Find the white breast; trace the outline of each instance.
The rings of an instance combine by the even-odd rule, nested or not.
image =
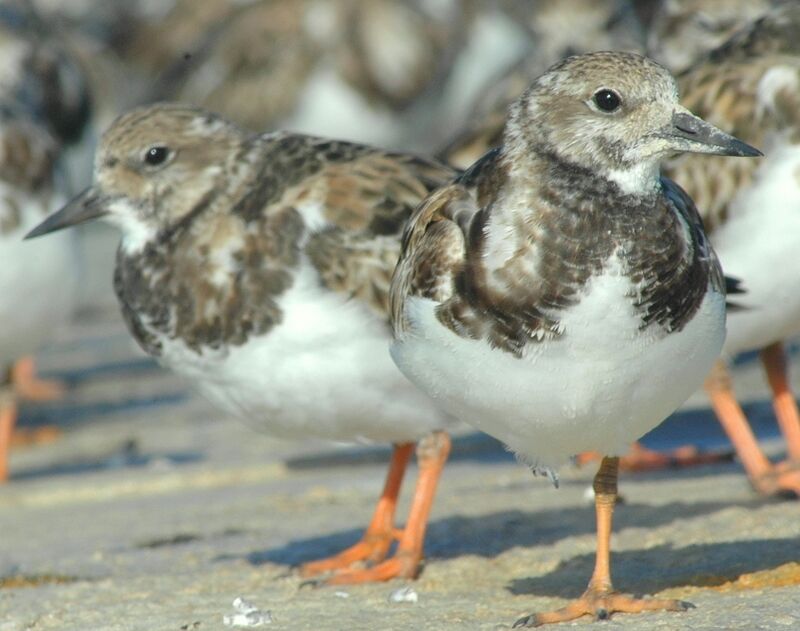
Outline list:
[[[532,464],[554,467],[579,451],[594,450],[610,455],[623,453],[633,441],[660,423],[697,388],[717,357],[724,339],[724,299],[717,293],[708,294],[692,320],[679,332],[663,336],[655,326],[642,332],[629,298],[632,288],[628,279],[619,273],[619,266],[613,266],[604,276],[591,280],[581,302],[562,316],[563,337],[534,344],[522,359],[488,346],[485,342],[462,338],[443,327],[435,317],[435,302],[414,297],[405,305],[411,328],[408,336],[392,345],[392,356],[409,379],[438,399],[451,414],[502,440]]]
[[[357,302],[322,288],[314,271],[306,261],[291,290],[279,300],[283,315],[282,323],[263,336],[250,338],[244,345],[197,355],[181,342],[161,339],[164,346],[163,363],[189,378],[214,403],[264,431],[287,438],[317,437],[342,441],[414,441],[431,430],[443,428],[448,421],[430,399],[406,380],[389,358],[390,333],[387,324]]]

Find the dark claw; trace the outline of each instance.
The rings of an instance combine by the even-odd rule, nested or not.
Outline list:
[[[537,619],[536,614],[530,614],[532,615],[525,616],[517,620],[512,627],[512,629],[533,627],[537,625]]]
[[[680,606],[681,606],[684,611],[697,608],[693,603],[686,601],[679,601]]]
[[[608,610],[604,608],[599,608],[595,611],[597,620],[608,620],[610,616]]]

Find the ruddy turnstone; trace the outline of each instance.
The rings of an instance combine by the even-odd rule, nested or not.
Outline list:
[[[725,130],[766,149],[763,161],[705,160],[686,155],[667,163],[665,173],[683,186],[697,202],[711,240],[727,272],[743,279],[747,292],[736,300],[745,308],[730,314],[723,356],[705,384],[718,417],[734,445],[754,487],[762,493],[800,493],[800,414],[788,380],[782,341],[800,332],[800,278],[793,262],[800,243],[800,216],[796,211],[800,195],[800,6],[789,2],[766,15],[678,77],[684,105]],[[759,350],[772,392],[775,413],[788,447],[789,462],[774,467],[761,451],[734,394],[725,361],[746,350]]]
[[[533,468],[552,468],[579,451],[594,450],[606,455],[594,480],[598,538],[595,570],[584,596],[559,611],[522,617],[515,626],[530,626],[594,615],[662,609],[683,610],[688,606],[680,601],[636,598],[614,592],[610,579],[609,544],[617,484],[618,455],[680,405],[702,381],[721,350],[725,332],[725,288],[723,275],[691,199],[675,183],[658,177],[661,160],[677,151],[754,157],[760,152],[695,116],[679,104],[676,82],[665,68],[637,54],[602,52],[568,58],[537,79],[511,108],[502,146],[486,154],[456,181],[430,195],[411,217],[404,234],[402,252],[391,286],[391,312],[395,338],[391,353],[402,372],[455,416],[502,440]]]
[[[362,541],[336,557],[303,566],[306,575],[342,569],[329,581],[341,583],[414,576],[418,570],[426,524],[438,478],[449,451],[449,437],[441,431],[449,421],[426,396],[405,379],[389,358],[388,287],[400,251],[399,231],[415,206],[428,192],[454,177],[451,169],[430,160],[349,143],[282,132],[255,135],[212,113],[180,104],[159,104],[123,114],[105,133],[96,153],[94,184],[29,234],[30,238],[101,217],[122,229],[114,284],[128,328],[145,351],[195,384],[212,402],[275,435],[290,438],[318,437],[340,441],[384,441],[396,444],[384,492]],[[417,452],[420,469],[417,490],[395,556],[384,560],[396,536],[393,521],[396,500],[413,441],[420,439]],[[350,568],[357,560],[376,563],[368,569]]]
[[[8,478],[8,452],[17,415],[17,398],[49,398],[57,395],[61,389],[57,385],[38,381],[34,378],[31,359],[27,356],[45,343],[59,326],[68,320],[72,312],[77,271],[77,253],[73,235],[61,235],[51,243],[36,243],[32,249],[22,242],[23,236],[46,216],[53,204],[63,203],[65,198],[57,193],[56,176],[57,143],[43,126],[22,114],[17,105],[0,104],[0,260],[4,261],[0,269],[0,370],[5,371],[0,385],[0,482]],[[62,277],[65,271],[72,272],[66,280]]]

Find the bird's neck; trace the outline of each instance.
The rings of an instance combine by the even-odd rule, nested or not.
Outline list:
[[[508,191],[524,191],[533,198],[559,200],[567,205],[562,210],[572,208],[584,212],[592,207],[599,208],[629,207],[633,205],[640,207],[654,205],[661,188],[657,165],[645,164],[624,171],[603,169],[601,166],[590,168],[571,162],[551,151],[529,151],[524,154],[506,155],[503,160],[507,176],[503,187]],[[535,209],[537,205],[531,205],[531,211]]]

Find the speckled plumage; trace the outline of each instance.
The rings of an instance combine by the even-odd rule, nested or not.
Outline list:
[[[456,175],[453,170],[430,160],[339,141],[283,132],[255,135],[212,113],[180,104],[159,104],[123,114],[107,131],[96,154],[95,183],[73,206],[104,216],[123,229],[115,273],[115,287],[128,327],[144,349],[168,366],[189,377],[216,403],[285,437],[314,435],[342,440],[413,440],[446,422],[396,370],[382,350],[389,339],[387,286],[399,251],[401,225],[426,193]],[[144,158],[152,147],[164,147],[163,162],[151,166]],[[334,373],[325,363],[353,355]],[[305,397],[309,383],[321,392],[318,399]],[[368,394],[369,403],[349,394],[351,389]],[[396,398],[392,406],[379,403],[391,391]],[[295,366],[305,365],[303,378],[294,375]],[[350,341],[359,329],[363,338],[354,344]]]
[[[615,611],[683,610],[681,602],[630,598],[613,591],[609,567],[611,511],[616,499],[617,458],[630,443],[657,425],[692,393],[711,367],[723,344],[725,324],[725,283],[717,258],[704,236],[702,224],[690,198],[675,184],[659,177],[660,162],[674,150],[757,156],[758,152],[692,115],[679,105],[676,83],[664,67],[635,54],[604,52],[571,57],[547,70],[511,108],[501,148],[493,150],[450,185],[430,195],[410,219],[390,291],[395,339],[391,355],[404,374],[454,416],[501,440],[536,471],[556,467],[578,451],[595,450],[606,456],[595,479],[598,543],[596,568],[584,596],[559,611],[520,618],[514,627],[529,627],[591,615],[607,617]]]
[[[388,281],[399,251],[398,236],[404,221],[419,199],[453,172],[423,159],[374,150],[366,146],[285,133],[251,136],[215,116],[179,106],[161,106],[161,110],[141,110],[123,117],[106,136],[104,148],[98,155],[98,164],[112,166],[98,178],[101,182],[114,178],[114,172],[131,177],[141,176],[124,157],[129,144],[142,145],[141,137],[172,138],[175,149],[201,179],[213,172],[204,194],[193,192],[191,200],[179,198],[180,192],[161,190],[152,208],[143,208],[143,213],[153,213],[154,227],[147,241],[130,248],[124,242],[118,256],[115,287],[131,330],[150,354],[160,354],[160,335],[181,339],[195,351],[245,344],[250,336],[266,334],[283,319],[276,299],[290,287],[304,252],[327,287],[361,299],[385,318]],[[204,151],[195,159],[191,154],[216,135],[220,149]],[[226,252],[224,257],[215,256],[217,249]],[[231,279],[221,283],[220,273]]]
[[[363,540],[334,558],[304,565],[303,571],[310,574],[340,570],[330,581],[357,582],[416,576],[422,556],[425,527],[437,482],[451,444],[443,430],[453,421],[401,375],[388,356],[387,284],[398,253],[401,224],[427,192],[454,177],[454,170],[425,158],[338,141],[282,132],[255,135],[208,111],[180,104],[160,104],[123,114],[105,133],[95,156],[95,184],[27,235],[33,237],[103,216],[122,230],[114,283],[129,329],[147,352],[187,379],[220,409],[276,436],[298,439],[316,438],[352,442],[392,442],[394,447],[386,486]],[[393,524],[397,496],[413,442],[418,442],[419,481],[408,523],[399,538]],[[347,570],[361,559],[376,563],[367,571]],[[394,540],[400,539],[395,557],[385,560]]]
[[[717,295],[720,309],[725,284],[716,258],[705,238],[699,216],[690,198],[673,182],[658,179],[658,160],[669,153],[669,140],[659,141],[658,122],[680,110],[674,80],[663,68],[634,54],[599,53],[567,59],[542,76],[512,107],[502,147],[487,154],[454,183],[430,196],[410,220],[403,242],[403,252],[394,277],[391,298],[396,340],[394,355],[405,372],[425,390],[424,369],[413,363],[413,343],[434,334],[425,327],[441,327],[457,338],[474,341],[476,354],[484,344],[486,354],[505,352],[529,367],[541,355],[570,353],[578,363],[582,349],[572,347],[584,333],[571,321],[601,278],[622,276],[631,286],[624,294],[630,336],[655,341],[679,336],[696,317],[708,318],[707,302]],[[610,85],[627,99],[625,112],[617,120],[587,106],[593,90]],[[512,447],[535,459],[554,463],[553,450],[547,446],[528,453],[537,423],[528,428],[513,430],[528,437]],[[722,313],[717,312],[718,328],[702,361],[711,364],[714,345],[721,343]],[[434,310],[436,326],[419,313],[424,303]],[[576,450],[594,448],[585,438],[576,442]],[[492,433],[492,421],[488,419],[477,426]],[[433,392],[448,390],[436,378]],[[456,390],[478,388],[474,383],[457,385]],[[682,393],[687,397],[702,375]],[[502,430],[501,438],[509,440],[509,431]]]
[[[643,330],[653,322],[663,327],[665,332],[678,331],[690,320],[705,296],[709,275],[719,290],[722,277],[709,252],[694,205],[674,183],[664,180],[664,194],[656,199],[656,212],[651,200],[621,195],[613,184],[592,176],[591,172],[552,159],[545,168],[530,175],[541,184],[524,203],[537,210],[535,223],[521,217],[513,226],[514,234],[507,246],[514,254],[502,266],[492,269],[483,264],[491,254],[486,251],[491,206],[499,190],[490,191],[485,205],[474,205],[469,217],[460,202],[468,195],[479,199],[483,174],[473,172],[472,188],[450,193],[455,196],[461,234],[448,249],[467,252],[464,261],[456,261],[447,275],[451,278],[452,294],[436,309],[439,320],[459,335],[488,341],[490,345],[523,356],[528,345],[565,335],[558,314],[577,304],[590,277],[601,274],[617,250],[635,241],[636,245],[627,255],[627,272],[635,284],[642,286],[633,302]],[[423,269],[415,269],[410,293],[433,298],[440,292],[442,264],[430,269],[426,251],[417,256]],[[505,179],[496,172],[508,169],[498,152],[496,160],[482,163],[487,178]],[[427,211],[455,221],[448,200],[439,208]],[[665,235],[681,235],[687,230],[693,231],[694,240],[688,244],[681,239],[664,239]],[[586,200],[601,199],[607,203],[593,210]],[[422,230],[426,223],[416,224]]]

